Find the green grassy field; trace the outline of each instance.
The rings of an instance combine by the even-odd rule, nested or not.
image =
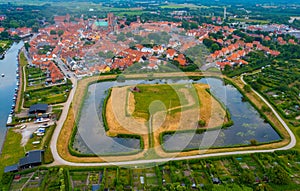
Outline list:
[[[270,21],[264,20],[250,19],[239,18],[235,18],[230,20],[243,22],[252,23],[266,24],[270,23]]]
[[[0,43],[0,47],[4,48],[11,43],[9,40],[1,40]]]
[[[21,141],[22,137],[21,134],[14,132],[15,128],[10,128],[9,130],[8,128],[6,139],[4,143],[0,160],[0,177],[2,177],[2,175],[6,166],[11,165],[18,163],[20,158],[24,157],[25,153],[23,147],[20,146]]]
[[[141,92],[134,92],[135,105],[135,109],[133,113],[133,116],[137,117],[141,117],[147,119],[149,118],[149,112],[153,113],[176,107],[181,106],[180,100],[178,95],[174,88],[176,86],[164,85],[138,85],[137,87],[139,88]]]
[[[4,52],[5,50],[9,48],[12,43],[12,41],[8,40],[0,40],[0,53]]]
[[[20,58],[19,62],[21,67],[25,66],[29,63],[28,62],[23,52],[20,53]]]

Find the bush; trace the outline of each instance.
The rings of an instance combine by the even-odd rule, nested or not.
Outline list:
[[[204,127],[206,125],[206,121],[204,120],[199,120],[198,123],[199,128],[200,127]]]

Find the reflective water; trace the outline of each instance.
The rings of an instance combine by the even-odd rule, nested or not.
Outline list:
[[[7,129],[6,124],[13,102],[13,98],[15,91],[16,85],[17,79],[16,81],[17,58],[19,50],[23,47],[23,42],[19,42],[21,43],[14,43],[4,56],[6,57],[2,60],[0,60],[0,75],[2,74],[6,75],[4,77],[0,76],[0,148],[1,150],[4,140],[5,135]]]
[[[176,134],[163,136],[163,148],[169,151],[187,149],[193,149],[201,147],[214,146],[229,146],[249,144],[250,139],[254,139],[259,143],[279,140],[281,138],[269,123],[265,123],[256,110],[247,102],[242,102],[242,95],[236,88],[230,85],[224,85],[222,80],[213,78],[204,78],[193,83],[207,83],[210,85],[212,94],[229,109],[234,125],[226,129],[215,130],[200,134],[195,134],[194,132],[184,133],[177,132]],[[185,83],[192,82],[189,80],[156,80],[152,81],[138,80],[127,80],[122,83],[112,81],[108,81],[90,85],[88,89],[88,95],[84,102],[78,124],[78,130],[73,144],[73,148],[81,153],[90,154],[96,153],[100,155],[125,153],[139,151],[140,149],[140,139],[126,138],[108,137],[103,126],[102,115],[102,107],[103,101],[107,95],[107,90],[112,87],[137,84]]]

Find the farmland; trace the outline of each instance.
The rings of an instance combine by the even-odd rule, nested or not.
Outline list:
[[[51,190],[55,189],[76,190],[91,190],[96,188],[100,190],[156,190],[164,188],[168,190],[223,190],[227,189],[232,190],[258,190],[262,188],[267,188],[267,190],[294,190],[298,188],[300,183],[300,165],[299,167],[300,156],[298,152],[294,151],[282,151],[274,153],[266,154],[260,153],[248,155],[241,155],[233,156],[198,159],[183,161],[172,161],[161,164],[153,164],[149,166],[99,167],[60,167],[62,168],[52,167],[47,168],[43,167],[33,169],[27,172],[23,172],[18,179],[12,180],[12,184],[8,183],[7,186],[12,190],[18,190],[22,188],[25,190]],[[11,180],[13,176],[6,174],[7,179]]]
[[[259,72],[252,75],[245,76],[245,79],[252,87],[262,93],[278,110],[281,114],[283,116],[288,120],[290,124],[296,127],[300,125],[300,102],[299,98],[300,90],[300,83],[295,79],[299,79],[300,75],[299,68],[300,62],[296,60],[291,60],[284,62],[277,62],[274,65],[265,67]]]

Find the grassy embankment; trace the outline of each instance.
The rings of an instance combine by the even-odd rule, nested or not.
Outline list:
[[[20,88],[18,93],[18,97],[16,105],[17,105],[16,110],[16,112],[20,112],[21,110],[22,104],[22,100],[24,96],[24,85],[26,78],[25,79],[26,74],[24,73],[24,69],[25,69],[28,63],[28,62],[23,52],[22,51],[19,55],[19,61],[20,69],[19,67],[20,81],[20,85],[19,89]]]
[[[18,163],[20,158],[24,157],[25,153],[24,149],[25,148],[21,147],[21,141],[22,137],[21,134],[14,131],[17,128],[9,128],[7,132],[5,141],[2,149],[2,153],[0,159],[0,177],[2,177],[2,175],[6,166],[11,165]]]

